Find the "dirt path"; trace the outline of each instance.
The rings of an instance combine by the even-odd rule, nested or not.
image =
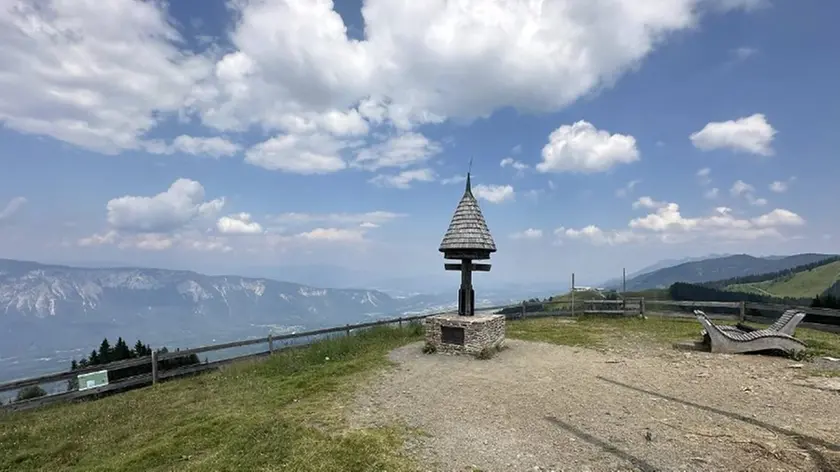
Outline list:
[[[404,423],[428,434],[413,437],[405,448],[429,470],[533,471],[564,470],[840,470],[840,393],[808,386],[801,369],[789,368],[793,361],[763,356],[732,356],[657,350],[651,354],[605,353],[581,348],[508,340],[509,348],[487,362],[461,356],[425,355],[418,342],[395,350],[389,355],[397,364],[359,394],[352,416],[352,425],[361,426]]]

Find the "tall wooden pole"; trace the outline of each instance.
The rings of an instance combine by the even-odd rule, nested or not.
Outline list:
[[[572,316],[575,316],[575,275],[576,274],[572,273],[571,280],[571,290],[572,312]]]
[[[622,298],[624,298],[624,295],[626,291],[626,268],[623,268],[622,283]]]

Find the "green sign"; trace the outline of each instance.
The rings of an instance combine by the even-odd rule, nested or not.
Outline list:
[[[108,384],[107,370],[100,371],[83,374],[78,375],[78,387],[79,391],[100,387]]]

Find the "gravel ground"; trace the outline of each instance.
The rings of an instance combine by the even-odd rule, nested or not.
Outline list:
[[[476,360],[468,357],[421,353],[422,342],[401,347],[389,355],[397,363],[359,393],[350,420],[355,427],[396,424],[419,428],[424,434],[412,435],[404,447],[426,470],[453,471],[476,470],[486,471],[729,470],[761,471],[774,470],[840,470],[840,396],[837,379],[809,378],[798,363],[778,357],[683,352],[667,348],[650,350],[626,349],[609,352],[508,339],[508,348],[490,360]]]

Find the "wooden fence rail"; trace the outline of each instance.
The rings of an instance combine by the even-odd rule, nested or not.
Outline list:
[[[152,365],[151,373],[125,378],[103,386],[90,389],[69,391],[0,406],[0,411],[28,409],[55,402],[73,400],[93,395],[156,383],[157,381],[216,369],[223,365],[240,360],[265,356],[274,352],[274,342],[340,333],[349,335],[352,331],[380,326],[408,323],[422,320],[429,316],[453,312],[445,311],[314,330],[223,343],[163,353],[154,351],[152,356],[124,360],[67,371],[54,373],[32,378],[20,379],[0,384],[0,393],[32,386],[71,380],[81,374],[106,370],[113,371],[144,365]],[[574,304],[592,307],[600,306],[604,309],[580,310],[576,313],[595,314],[645,314],[646,307],[697,308],[723,308],[739,310],[739,317],[743,322],[745,310],[749,309],[764,312],[779,312],[792,308],[800,309],[810,315],[840,319],[840,310],[745,302],[647,300],[642,297],[623,300],[580,300]],[[162,361],[203,353],[256,345],[268,343],[267,350],[204,363],[184,366],[160,371],[158,364]],[[543,302],[523,303],[477,308],[483,312],[496,312],[503,309],[517,308],[517,313],[510,317],[531,318],[575,315],[575,310],[545,311],[528,312],[528,306],[543,306]],[[666,316],[673,313],[665,312]]]
[[[202,346],[194,348],[171,351],[164,353],[154,352],[154,363],[152,356],[124,360],[82,368],[72,371],[67,371],[49,374],[37,377],[14,380],[9,382],[0,383],[0,392],[15,390],[35,385],[65,381],[73,379],[81,374],[106,370],[111,371],[144,365],[152,364],[153,372],[151,377],[153,382],[157,381],[156,364],[165,360],[185,357],[190,355],[261,344],[270,344],[267,352],[272,351],[274,342],[338,333],[348,334],[355,330],[364,329],[379,326],[407,323],[421,320],[429,316],[446,313],[451,313],[451,311],[444,311],[375,321],[279,335],[269,335],[265,337]],[[516,305],[503,305],[487,307],[477,307],[477,311],[496,311]],[[251,355],[233,357],[232,359],[252,356]],[[92,393],[96,393],[95,389],[91,389]]]

